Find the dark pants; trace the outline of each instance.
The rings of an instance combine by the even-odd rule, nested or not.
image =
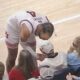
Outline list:
[[[79,67],[76,71],[70,67],[70,72],[71,74],[76,76],[80,76],[80,69]]]
[[[80,68],[76,71],[75,71],[69,67],[69,68],[64,69],[58,72],[60,73],[55,75],[54,76],[52,79],[47,79],[50,80],[66,80],[66,77],[68,73],[70,73],[77,76],[80,76]],[[48,80],[46,79],[40,79],[43,80]]]
[[[69,67],[69,68],[64,69],[61,71],[62,72],[54,76],[55,77],[51,80],[66,80],[66,75],[69,73],[74,74],[72,75],[80,76],[80,68],[77,69],[79,70],[74,71],[73,69]]]
[[[71,71],[69,70],[71,69],[67,68],[62,70],[61,71],[60,73],[55,75],[52,80],[66,80],[66,75]]]

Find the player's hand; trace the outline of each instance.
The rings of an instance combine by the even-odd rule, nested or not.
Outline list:
[[[43,61],[45,57],[45,55],[40,53],[37,53],[37,59],[41,61]]]

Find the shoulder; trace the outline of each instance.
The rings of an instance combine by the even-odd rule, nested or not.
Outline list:
[[[18,68],[14,68],[9,72],[9,76],[16,76],[21,73],[21,70],[17,69]]]
[[[23,16],[27,13],[24,11],[19,11],[14,13],[8,17],[8,21],[14,19],[18,19],[16,20],[23,18]]]
[[[70,53],[66,56],[71,57],[76,57],[77,55],[77,53],[75,52],[71,52],[73,53]]]
[[[12,69],[12,70],[9,74],[9,79],[12,80],[25,80],[25,79],[24,75],[20,69]]]
[[[25,11],[20,11],[14,14],[18,21],[18,22],[27,21],[33,22],[33,18],[30,14]]]
[[[38,23],[42,23],[49,22],[48,18],[47,17],[47,16],[36,13],[36,17],[34,17],[34,20],[38,22]]]
[[[15,80],[22,78],[21,79],[24,77],[21,70],[17,68],[13,68],[9,73],[9,79],[14,79],[15,77]],[[20,77],[19,78],[19,76],[20,76]]]
[[[69,62],[74,60],[78,59],[77,53],[73,52],[67,55],[67,59]]]

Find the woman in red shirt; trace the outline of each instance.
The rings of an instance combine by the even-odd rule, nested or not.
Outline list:
[[[27,50],[22,50],[20,53],[18,61],[18,65],[13,68],[9,73],[9,80],[28,80],[29,78],[36,77],[36,79],[39,75],[39,72],[37,66],[35,66],[34,59],[36,57],[32,56],[32,54]]]

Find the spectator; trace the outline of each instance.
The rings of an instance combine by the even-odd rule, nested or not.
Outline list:
[[[45,56],[44,60],[41,62],[40,67],[40,75],[43,80],[62,80],[66,77],[67,71],[67,60],[66,56],[67,58],[66,54],[62,53],[58,53],[56,52],[55,54],[54,49],[52,43],[51,43],[47,41],[45,43],[41,45],[40,49],[41,51]]]
[[[9,73],[9,80],[28,80],[28,79],[33,77],[37,78],[39,75],[39,73],[38,68],[37,70],[34,64],[34,59],[33,61],[34,56],[31,54],[33,53],[31,53],[27,50],[22,50],[20,53],[18,61],[18,65],[13,68],[12,69]]]
[[[6,41],[5,39],[8,51],[8,55],[6,63],[7,71],[9,72],[15,64],[16,56],[17,58],[18,48],[18,47],[19,42],[24,49],[28,46],[30,46],[35,52],[36,50],[36,41],[35,37],[37,36],[42,39],[44,40],[48,40],[52,35],[54,31],[54,27],[52,23],[50,22],[46,16],[42,16],[42,15],[35,13],[37,12],[31,11],[20,11],[16,13],[9,17],[8,21],[7,22],[6,37]]]
[[[77,76],[79,76],[80,74],[80,36],[76,37],[73,41],[72,45],[69,50],[68,53],[69,53],[67,57],[69,68],[70,66],[71,72],[71,73]]]
[[[66,77],[67,80],[80,80],[80,76],[79,78],[80,74],[80,36],[79,36],[74,39],[72,44],[69,50],[68,49],[68,53],[69,53],[67,57],[68,63],[69,69],[70,67],[70,72]]]

